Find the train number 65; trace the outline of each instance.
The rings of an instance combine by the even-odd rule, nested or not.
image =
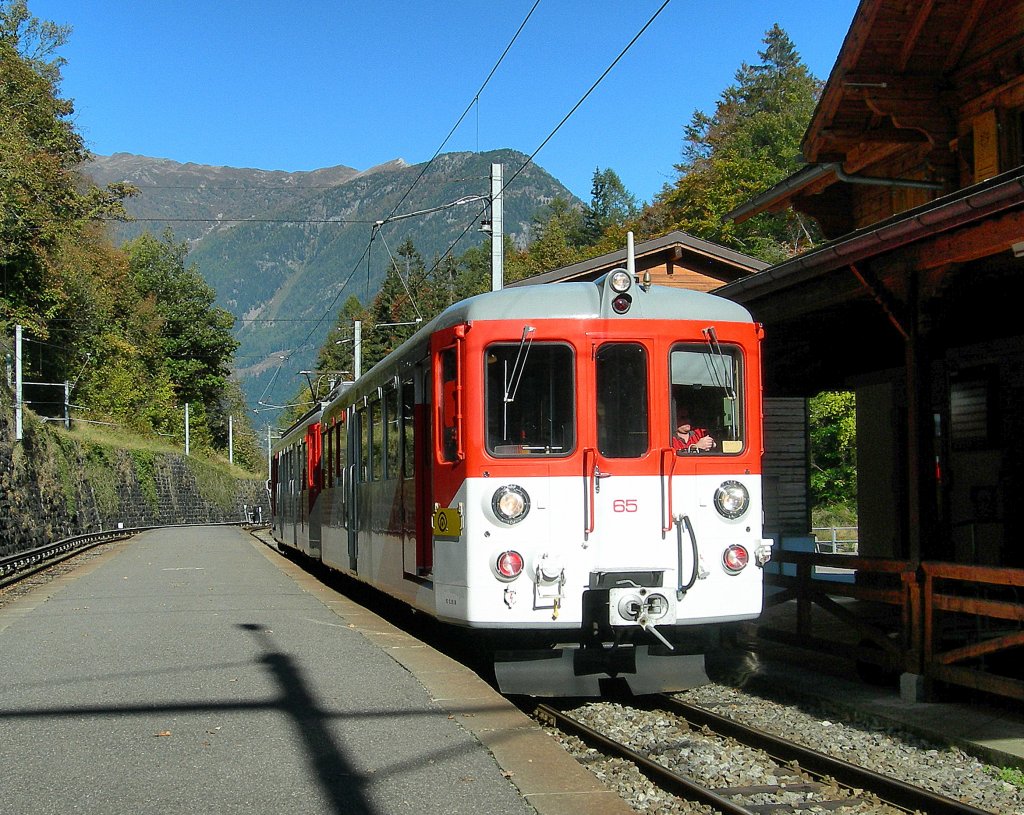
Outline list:
[[[637,499],[616,499],[613,503],[613,511],[616,513],[634,513],[638,511]]]

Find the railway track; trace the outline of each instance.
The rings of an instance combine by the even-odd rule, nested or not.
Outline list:
[[[0,589],[9,586],[101,544],[127,538],[140,531],[139,529],[119,529],[71,537],[27,551],[0,558]]]
[[[891,778],[738,723],[669,696],[659,696],[645,710],[657,710],[674,719],[672,727],[686,735],[674,752],[681,753],[696,740],[717,742],[725,752],[725,745],[742,745],[757,755],[755,760],[763,768],[756,774],[767,783],[747,783],[728,786],[716,785],[687,766],[686,773],[668,749],[655,756],[636,745],[627,745],[550,705],[539,705],[534,713],[540,721],[578,738],[602,753],[630,761],[659,788],[681,798],[709,806],[725,815],[773,815],[779,813],[842,811],[871,812],[876,814],[914,812],[929,815],[992,815],[986,811]],[[716,763],[721,765],[729,761],[725,757]]]

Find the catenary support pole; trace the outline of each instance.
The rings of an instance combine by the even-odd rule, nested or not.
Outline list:
[[[361,334],[361,320],[355,320],[354,323],[353,367],[354,375],[354,380],[358,380],[361,375],[361,345],[362,341]]]
[[[15,440],[20,441],[23,437],[23,388],[22,365],[22,327],[19,323],[15,328]]]
[[[492,163],[491,168],[491,233],[492,291],[497,291],[503,289],[503,250],[504,246],[503,231],[503,166],[499,163]]]

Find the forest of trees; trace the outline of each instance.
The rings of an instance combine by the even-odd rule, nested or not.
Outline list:
[[[675,167],[676,177],[648,204],[640,205],[613,169],[597,167],[593,173],[591,201],[578,208],[558,198],[535,216],[530,245],[519,251],[508,241],[505,248],[505,279],[512,282],[624,247],[628,230],[641,240],[680,230],[774,263],[809,249],[820,237],[815,224],[795,213],[762,214],[739,225],[721,218],[730,210],[797,171],[801,167],[800,144],[822,87],[800,58],[787,34],[777,25],[766,33],[759,63],[739,67],[734,84],[723,91],[713,115],[695,110],[685,131],[682,159]],[[363,340],[362,370],[366,370],[412,334],[416,319],[427,319],[455,301],[488,290],[490,283],[490,247],[486,243],[455,258],[435,259],[428,265],[409,241],[399,249],[384,286],[367,309],[352,297],[344,306],[316,361],[318,370],[337,372],[353,371],[352,324],[362,321]],[[834,516],[849,519],[856,505],[855,412],[852,394],[827,393],[811,401],[812,462],[811,490],[814,504]],[[296,407],[284,418],[296,418],[313,397],[307,388],[295,396]]]
[[[88,154],[72,122],[73,103],[60,97],[62,59],[58,53],[70,30],[33,17],[24,0],[1,0],[0,5],[0,325],[8,338],[17,324],[24,328],[23,369],[27,381],[72,383],[71,401],[78,419],[112,424],[140,432],[184,439],[184,404],[189,403],[191,440],[196,449],[226,450],[228,414],[245,415],[241,392],[230,376],[235,341],[232,315],[213,306],[215,294],[196,269],[187,265],[187,249],[169,234],[157,238],[147,234],[117,249],[106,232],[109,220],[124,217],[123,201],[135,191],[120,183],[97,189],[76,172]],[[236,459],[243,465],[257,469],[263,459],[255,435],[240,422],[235,440]]]
[[[123,183],[96,188],[76,172],[88,154],[72,122],[73,104],[59,95],[63,60],[58,54],[70,30],[32,17],[24,0],[0,0],[0,281],[0,326],[7,337],[16,323],[22,325],[31,351],[24,356],[28,378],[49,382],[72,381],[76,416],[182,439],[185,403],[189,405],[193,445],[226,450],[228,416],[246,416],[240,387],[230,378],[235,348],[232,315],[214,305],[215,295],[173,234],[144,235],[116,248],[107,229],[112,219],[125,218],[124,201],[135,192]],[[741,65],[711,114],[696,110],[683,130],[684,139],[674,178],[648,203],[638,202],[612,168],[594,168],[590,201],[580,206],[557,198],[536,215],[526,248],[505,244],[505,279],[514,281],[623,247],[628,230],[641,240],[677,229],[774,263],[812,247],[818,236],[814,224],[793,213],[759,215],[739,225],[721,220],[727,211],[800,169],[799,145],[821,89],[784,31],[776,25],[766,33],[758,63]],[[387,278],[371,303],[347,300],[319,353],[313,390],[322,397],[331,377],[349,378],[354,368],[352,326],[359,319],[363,326],[362,366],[365,371],[411,335],[418,325],[458,300],[490,288],[490,248],[486,243],[456,256],[424,258],[409,240],[393,256]],[[812,486],[818,504],[852,504],[856,493],[852,399],[828,395],[812,409],[812,435],[819,447]],[[255,468],[263,461],[260,446],[247,422],[236,422],[235,451],[240,464]],[[281,418],[281,425],[303,412],[314,397],[305,386]]]

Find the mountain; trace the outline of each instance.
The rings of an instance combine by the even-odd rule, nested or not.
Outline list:
[[[478,224],[489,215],[490,164],[502,163],[506,182],[528,160],[526,155],[509,149],[483,153],[444,153],[427,165],[408,165],[398,159],[362,172],[343,166],[296,173],[198,165],[124,154],[96,158],[83,170],[100,185],[125,180],[140,190],[125,206],[136,221],[115,227],[115,239],[126,240],[146,230],[159,235],[169,226],[177,239],[190,242],[190,259],[218,294],[218,304],[236,316],[237,368],[250,408],[260,402],[283,405],[305,380],[298,372],[313,367],[318,350],[344,302],[353,294],[367,305],[381,286],[393,253],[408,238],[428,263],[447,252],[457,255],[486,239]],[[519,244],[525,243],[534,214],[556,197],[575,202],[573,194],[540,167],[530,163],[504,192],[504,231]],[[374,224],[392,214],[422,213],[389,221],[374,232]],[[445,206],[470,196],[480,196],[471,202]]]

